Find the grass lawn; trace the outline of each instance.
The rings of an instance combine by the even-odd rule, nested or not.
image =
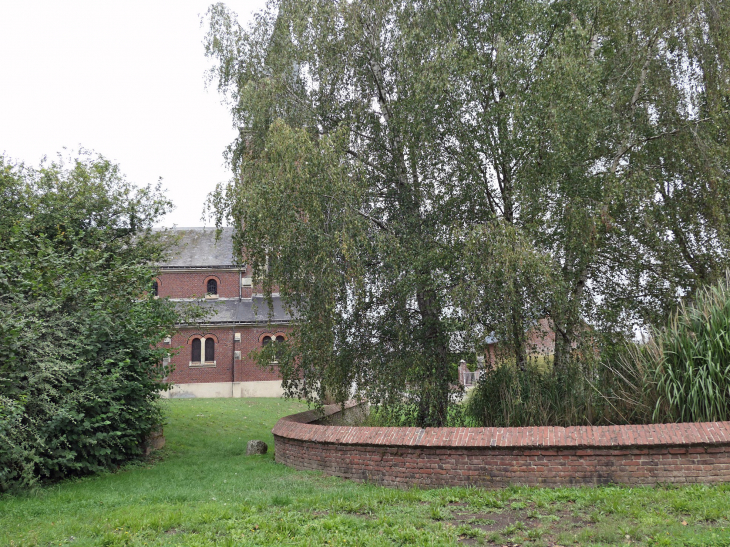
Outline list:
[[[115,473],[64,482],[24,494],[0,497],[0,545],[108,545],[453,545],[457,544],[538,545],[730,545],[730,485],[712,486],[621,488],[617,487],[547,489],[514,487],[498,490],[467,488],[394,490],[325,477],[318,473],[294,471],[273,462],[271,429],[279,417],[306,408],[297,402],[273,399],[164,400],[168,421],[165,431],[168,446],[148,464],[129,466]],[[270,445],[269,455],[245,457],[246,441],[259,438]]]

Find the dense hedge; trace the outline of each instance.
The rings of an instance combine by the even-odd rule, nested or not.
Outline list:
[[[156,188],[138,189],[126,182],[114,164],[84,152],[77,160],[47,164],[37,170],[14,164],[0,156],[0,397],[0,491],[111,468],[142,454],[144,437],[161,423],[158,395],[165,351],[155,345],[170,333],[177,317],[170,304],[146,294],[154,272],[153,266],[165,249],[160,235],[151,231],[152,224],[171,206]]]

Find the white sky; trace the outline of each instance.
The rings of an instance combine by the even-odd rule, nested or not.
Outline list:
[[[231,120],[214,86],[205,91],[204,71],[212,65],[205,57],[202,41],[206,29],[199,24],[211,1],[183,0],[114,1],[108,0],[5,0],[0,3],[0,154],[36,166],[44,155],[52,157],[64,147],[75,152],[80,146],[100,153],[119,164],[129,181],[142,185],[156,182],[160,176],[176,209],[162,221],[161,225],[200,226],[203,200],[216,184],[231,178],[223,164],[222,151],[236,137]],[[253,11],[263,8],[265,0],[236,0],[226,2],[239,16],[239,23],[246,24]]]

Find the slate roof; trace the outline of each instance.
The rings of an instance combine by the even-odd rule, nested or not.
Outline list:
[[[269,318],[269,308],[266,297],[255,297],[251,299],[209,300],[203,300],[198,303],[203,307],[213,312],[201,322],[205,324],[217,324],[276,323],[289,322],[293,318],[284,310],[280,297],[273,297],[273,315]],[[183,307],[189,305],[189,302],[177,302],[176,306]]]
[[[233,254],[233,227],[222,228],[221,238],[216,241],[216,228],[175,228],[167,230],[171,237],[179,237],[178,243],[172,252],[169,260],[159,265],[163,268],[191,268],[234,267],[235,262]]]

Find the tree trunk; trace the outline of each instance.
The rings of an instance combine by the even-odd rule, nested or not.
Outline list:
[[[448,356],[448,338],[443,331],[440,316],[440,307],[437,303],[435,292],[430,288],[417,291],[417,301],[424,327],[424,352],[427,358],[421,390],[418,400],[418,411],[415,425],[419,427],[441,427],[445,425],[448,413],[450,390],[451,392]]]
[[[524,324],[521,311],[521,302],[514,302],[512,309],[512,315],[511,319],[512,325],[515,361],[516,366],[521,370],[525,371],[525,365],[527,360],[525,327]]]

